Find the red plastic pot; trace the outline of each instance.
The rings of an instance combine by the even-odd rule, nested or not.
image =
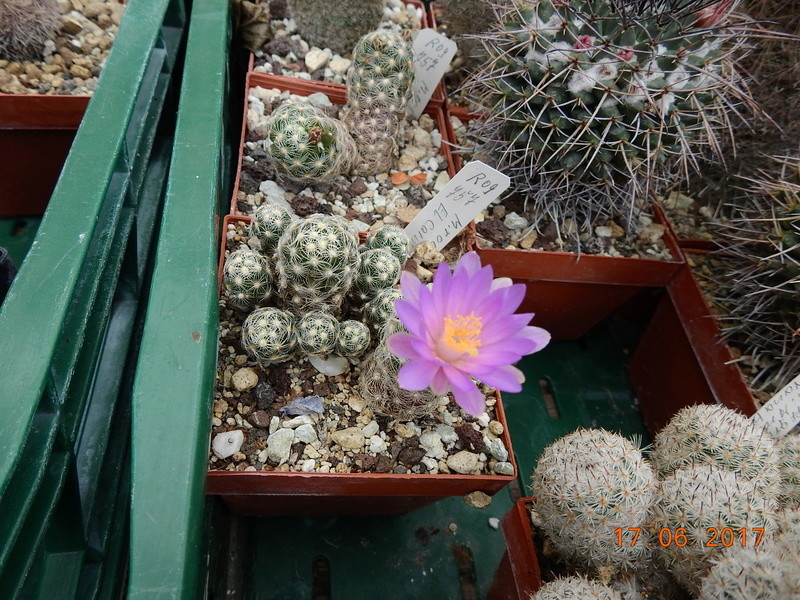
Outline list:
[[[530,497],[524,497],[519,499],[506,515],[500,520],[507,548],[495,574],[492,585],[485,600],[526,600],[542,586],[541,574],[533,539],[533,531],[528,506],[534,499]]]
[[[45,210],[89,101],[90,96],[22,95],[0,94],[0,155],[3,159],[0,163],[0,217],[24,215],[41,215]]]

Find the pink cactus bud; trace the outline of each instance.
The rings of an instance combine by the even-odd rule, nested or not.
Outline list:
[[[622,61],[628,61],[632,60],[635,56],[635,52],[633,51],[632,47],[627,47],[619,51],[618,56]]]
[[[703,8],[696,13],[697,18],[694,25],[699,28],[705,28],[712,27],[718,23],[726,14],[731,6],[733,0],[720,0],[720,1]]]
[[[582,35],[578,37],[573,46],[576,49],[586,49],[592,47],[594,44],[594,38],[588,35]]]

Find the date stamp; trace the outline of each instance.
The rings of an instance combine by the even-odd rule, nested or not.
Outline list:
[[[648,545],[657,545],[662,547],[677,546],[730,547],[736,545],[757,547],[761,544],[765,529],[757,527],[753,528],[742,528],[738,529],[710,527],[706,529],[706,534],[703,540],[691,540],[685,528],[679,527],[677,528],[661,528],[655,538],[656,542],[648,542]],[[612,532],[616,535],[616,542],[618,546],[635,546],[640,540],[640,535],[642,528],[635,527],[623,529],[619,527]]]

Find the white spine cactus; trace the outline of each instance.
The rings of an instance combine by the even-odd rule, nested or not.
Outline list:
[[[359,356],[365,352],[369,345],[371,336],[368,326],[359,321],[351,320],[347,320],[340,323],[338,331],[336,349],[336,354],[347,357],[355,357]]]
[[[268,262],[263,256],[247,247],[242,247],[229,254],[223,268],[223,285],[231,303],[242,310],[266,303],[273,291],[273,279]]]
[[[779,494],[779,500],[782,506],[800,508],[800,435],[787,435],[778,443],[778,453],[780,464],[781,486]]]
[[[292,222],[292,215],[284,208],[274,204],[263,204],[255,208],[250,226],[250,235],[258,239],[261,244],[261,252],[268,256],[272,255],[275,251],[279,240],[281,236]]]
[[[369,250],[377,248],[385,248],[391,251],[402,267],[410,255],[410,239],[403,229],[392,225],[385,225],[376,232],[369,235],[364,245],[364,250]]]
[[[363,315],[366,321],[379,330],[385,323],[391,319],[396,318],[396,313],[394,305],[395,301],[403,298],[402,292],[399,289],[391,288],[381,290],[368,302],[363,306]]]
[[[655,475],[639,449],[626,438],[602,429],[577,430],[555,441],[542,452],[532,476],[532,490],[536,497],[535,510],[541,520],[541,526],[561,555],[569,560],[598,567],[631,568],[652,552],[646,529],[648,514],[655,499],[656,485]],[[640,532],[634,544],[633,531]],[[620,527],[625,536],[620,544]]]
[[[622,596],[611,588],[598,582],[590,580],[581,576],[572,576],[557,579],[546,584],[530,597],[530,600],[565,600],[569,599],[580,600],[622,600]]]
[[[291,358],[295,351],[297,343],[295,323],[291,314],[273,307],[257,308],[248,315],[242,327],[242,344],[249,354],[259,362],[265,365],[283,362]]]
[[[54,40],[58,32],[60,21],[60,13],[58,3],[54,0],[1,0],[0,5],[0,59],[13,61],[34,60],[40,60],[47,40]]]
[[[319,311],[312,311],[302,316],[297,323],[297,337],[299,350],[306,354],[322,356],[332,353],[336,346],[339,324],[334,317],[327,313]]]
[[[361,253],[361,260],[351,293],[359,301],[366,302],[373,298],[382,290],[392,288],[398,281],[401,269],[401,265],[387,248],[376,248]]]

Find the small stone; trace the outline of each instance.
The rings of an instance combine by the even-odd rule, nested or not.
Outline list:
[[[331,57],[330,52],[313,46],[306,54],[304,59],[307,68],[309,72],[313,72],[327,65]]]
[[[259,382],[259,376],[254,369],[247,367],[239,369],[233,373],[232,379],[232,383],[235,389],[240,392],[249,390],[257,386]]]
[[[426,450],[425,455],[428,457],[435,459],[443,458],[445,456],[446,452],[442,442],[441,436],[435,432],[425,432],[420,437],[419,442],[420,446]]]
[[[482,451],[485,445],[483,437],[479,431],[478,431],[468,423],[464,423],[454,428],[454,429],[460,441],[462,448],[476,452]]]
[[[528,220],[514,212],[511,212],[506,215],[503,222],[507,228],[513,231],[518,231],[523,229],[528,226]]]
[[[312,459],[307,459],[309,460],[304,461],[301,468],[301,471],[306,473],[315,471],[316,465],[316,461]]]
[[[666,227],[663,225],[656,223],[650,223],[644,230],[640,235],[641,238],[646,239],[653,243],[661,239],[665,233]]]
[[[488,519],[488,526],[495,530],[499,529],[500,524],[500,520],[496,517],[492,517]]]
[[[595,234],[599,237],[604,238],[608,238],[612,237],[613,231],[611,227],[607,226],[599,226],[595,228]]]
[[[413,206],[407,206],[396,211],[396,215],[402,222],[406,223],[410,223],[422,210],[418,208]]]
[[[508,462],[496,462],[493,468],[494,472],[499,475],[510,476],[514,476],[514,468],[512,463]]]
[[[279,417],[275,416],[273,416],[270,421],[269,428],[269,433],[271,434],[276,432],[280,427],[280,421]]]
[[[363,435],[367,438],[369,438],[377,434],[379,430],[379,426],[376,420],[371,420],[362,430]]]
[[[619,239],[625,236],[625,230],[619,225],[615,222],[612,221],[609,225],[612,231],[611,237],[615,239]]]
[[[429,473],[434,473],[438,472],[438,462],[434,459],[430,457],[426,456],[421,459],[420,462],[425,465],[426,468]]]
[[[295,436],[298,441],[302,442],[307,444],[317,440],[317,434],[315,429],[312,425],[308,424],[303,424],[295,429]]]
[[[407,154],[402,154],[399,159],[398,166],[399,170],[404,171],[410,171],[417,168],[418,164],[416,160]]]
[[[481,509],[485,508],[491,505],[493,499],[488,495],[481,491],[474,491],[465,495],[464,498],[465,503],[472,508]]]
[[[369,440],[369,451],[374,454],[379,454],[387,450],[387,446],[386,441],[382,439],[379,435],[373,435]]]
[[[479,426],[483,428],[487,428],[489,424],[490,420],[488,413],[484,412],[483,412],[476,419]]]
[[[491,420],[488,426],[489,431],[494,435],[499,436],[503,434],[504,428],[502,424],[499,421]]]
[[[102,14],[107,14],[107,8],[105,2],[90,2],[84,5],[83,14],[88,18],[96,18]]]
[[[413,131],[413,142],[416,146],[425,147],[433,147],[431,137],[429,133],[423,129],[419,128],[415,128]]]
[[[70,73],[74,76],[85,80],[91,78],[92,74],[90,70],[77,64],[73,64],[70,68]]]
[[[356,177],[353,181],[348,189],[348,193],[352,196],[359,196],[365,193],[368,189],[365,180],[361,177]]]
[[[413,429],[404,423],[399,423],[394,427],[394,431],[402,438],[409,438],[414,437],[415,433]]]
[[[286,421],[281,424],[282,428],[297,428],[302,425],[308,424],[310,425],[314,423],[310,415],[306,414],[302,414],[294,417]]]
[[[351,64],[351,60],[339,56],[335,56],[329,61],[328,65],[332,72],[336,74],[341,76],[345,75]]]
[[[329,377],[333,377],[349,371],[350,365],[347,359],[343,357],[335,355],[331,355],[326,359],[313,355],[309,356],[309,363],[321,373]]]
[[[522,238],[519,242],[520,247],[524,249],[531,249],[538,239],[538,234],[534,231],[532,231]]]
[[[391,180],[392,184],[398,186],[408,182],[409,178],[407,174],[401,171],[398,171],[391,174]]]
[[[321,92],[316,92],[306,97],[306,99],[310,105],[320,108],[331,107],[334,106],[329,97],[325,94]]]
[[[263,410],[257,410],[250,414],[248,420],[254,427],[263,428],[267,428],[270,423],[270,418],[267,412]]]
[[[294,432],[290,429],[284,429],[282,428],[271,434],[267,439],[267,459],[273,463],[277,464],[281,464],[289,460],[292,444],[294,440]]]
[[[80,33],[83,29],[83,22],[77,18],[70,16],[66,16],[61,18],[61,31],[66,34],[71,36]]]
[[[496,219],[502,219],[507,215],[507,210],[505,206],[501,204],[493,206],[492,213],[492,217]]]
[[[458,441],[458,436],[452,426],[446,425],[440,425],[435,428],[436,433],[438,433],[443,443],[448,444]]]
[[[239,451],[244,441],[244,433],[240,430],[233,430],[217,434],[212,441],[212,447],[213,453],[221,459],[227,458],[233,455]]]
[[[353,410],[358,413],[362,412],[365,407],[365,403],[364,399],[358,396],[351,396],[347,401],[348,406]]]
[[[434,185],[434,191],[440,191],[450,182],[450,177],[447,171],[441,171],[437,176]]]
[[[356,427],[352,427],[337,431],[336,431],[331,434],[332,441],[340,446],[344,449],[359,450],[363,448],[365,441],[364,435],[360,429]]]
[[[463,474],[469,474],[478,467],[478,455],[472,452],[463,450],[447,458],[446,464],[450,470]]]
[[[304,450],[304,454],[309,458],[314,458],[312,459],[320,458],[321,454],[319,452],[315,447],[311,445],[307,445]]]

